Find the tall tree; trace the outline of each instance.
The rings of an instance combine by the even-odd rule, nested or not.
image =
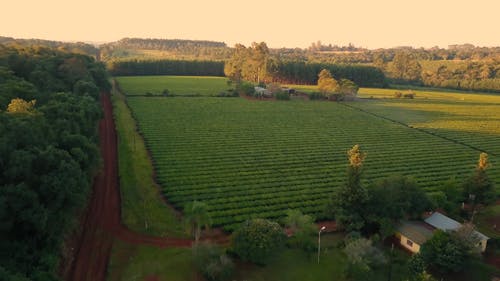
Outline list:
[[[420,79],[421,72],[422,68],[413,54],[409,52],[405,51],[401,51],[396,53],[393,60],[392,65],[392,69],[394,74],[396,78],[403,80],[416,81]]]
[[[317,86],[318,84],[318,90],[324,95],[328,95],[336,91],[338,87],[338,83],[337,82],[332,76],[329,70],[325,69],[322,69],[318,75],[318,81]]]
[[[239,44],[235,45],[233,54],[224,67],[224,72],[232,81],[239,82],[242,80],[246,80],[258,83],[262,81],[267,81],[269,78],[269,68],[271,67],[271,63],[269,50],[265,42],[257,43],[253,42],[251,46],[247,48],[243,45]]]
[[[334,209],[335,218],[339,224],[343,226],[349,231],[360,231],[364,226],[366,221],[365,216],[365,206],[368,200],[368,195],[367,190],[361,185],[361,178],[363,165],[366,155],[360,148],[359,145],[355,145],[347,152],[349,161],[349,165],[347,171],[347,178],[346,182],[334,195],[332,205]]]
[[[243,79],[243,68],[248,51],[244,45],[240,44],[236,44],[232,55],[230,59],[225,63],[224,68],[224,72],[227,77],[232,81],[238,83]]]
[[[202,202],[198,201],[193,201],[192,203],[188,203],[184,209],[184,220],[187,232],[192,234],[195,239],[195,243],[197,244],[201,235],[202,227],[209,228],[211,224],[211,218],[208,212],[208,205]]]
[[[475,170],[472,176],[468,178],[464,184],[463,188],[465,197],[472,201],[472,211],[474,212],[476,208],[477,204],[482,204],[487,205],[492,203],[495,201],[496,197],[494,186],[494,184],[489,178],[487,174],[487,170],[491,165],[488,159],[488,154],[484,153],[481,153]]]

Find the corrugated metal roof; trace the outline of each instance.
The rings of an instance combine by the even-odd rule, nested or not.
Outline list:
[[[438,229],[445,231],[456,230],[462,226],[460,223],[438,212],[434,212],[431,216],[426,219],[425,218],[425,222],[429,224]],[[476,235],[482,240],[487,240],[490,238],[477,231],[474,231],[475,235]]]
[[[454,230],[458,229],[461,225],[460,223],[438,212],[434,212],[432,215],[424,220],[427,223],[441,230],[447,231],[450,230]]]
[[[403,235],[412,241],[420,245],[421,245],[431,238],[433,234],[432,230],[430,230],[426,227],[420,222],[408,221],[404,221],[398,226],[397,230]]]

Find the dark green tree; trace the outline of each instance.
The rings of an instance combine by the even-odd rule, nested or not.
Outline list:
[[[347,152],[349,161],[349,165],[347,171],[347,179],[345,184],[333,195],[332,202],[333,212],[338,224],[346,228],[347,231],[359,231],[364,227],[366,222],[365,213],[365,208],[369,198],[367,190],[361,185],[361,180],[363,164],[366,154],[360,150],[359,145],[355,145],[352,149]]]
[[[283,247],[285,240],[285,236],[284,232],[278,223],[263,219],[255,219],[244,222],[233,234],[232,243],[234,252],[243,260],[252,262],[258,264],[266,264],[270,259],[279,249]]]
[[[304,214],[298,210],[287,210],[287,215],[284,220],[286,226],[292,231],[293,235],[289,240],[289,242],[292,246],[296,246],[301,248],[307,251],[313,251],[315,248],[315,244],[312,238],[317,233],[317,227],[314,223],[314,219],[310,216]]]
[[[476,167],[475,171],[472,176],[467,179],[463,186],[464,193],[465,197],[471,201],[473,208],[472,207],[473,213],[476,209],[476,206],[479,204],[487,205],[492,203],[496,200],[496,195],[494,187],[494,183],[490,180],[487,174],[487,170],[491,165],[488,159],[488,155],[485,153],[481,153],[478,163]]]
[[[194,237],[196,243],[198,243],[201,233],[202,228],[208,229],[212,223],[211,218],[208,212],[208,205],[202,202],[198,201],[194,201],[186,205],[184,209],[184,220],[186,231]]]
[[[421,73],[422,69],[420,65],[415,57],[412,53],[405,51],[401,51],[396,53],[392,62],[392,70],[396,78],[403,80],[416,81],[420,80]]]
[[[426,265],[426,266],[443,273],[450,272],[457,272],[462,270],[468,256],[468,251],[470,250],[466,244],[462,243],[462,241],[450,233],[439,230],[435,232],[432,238],[422,245],[421,250],[421,255]]]

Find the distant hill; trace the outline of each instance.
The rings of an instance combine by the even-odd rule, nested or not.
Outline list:
[[[106,61],[125,59],[179,59],[196,60],[200,59],[207,60],[223,60],[228,58],[231,53],[231,49],[223,42],[200,40],[163,39],[162,39],[124,38],[118,41],[100,45],[102,59]]]
[[[88,55],[97,58],[99,55],[99,49],[93,45],[82,42],[67,42],[57,41],[38,39],[21,39],[9,37],[0,36],[0,44],[11,46],[23,46],[27,47],[40,46],[56,49],[60,51],[72,53],[76,53]]]

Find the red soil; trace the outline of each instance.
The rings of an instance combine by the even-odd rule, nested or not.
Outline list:
[[[78,238],[77,244],[69,271],[65,279],[75,281],[83,280],[102,281],[106,280],[106,271],[114,239],[119,239],[128,243],[150,245],[161,247],[191,247],[192,240],[163,237],[157,237],[139,234],[128,230],[121,222],[121,213],[120,196],[118,184],[116,133],[112,112],[112,107],[109,95],[101,94],[101,100],[104,116],[99,125],[100,145],[103,162],[103,168],[94,180],[93,190],[87,212],[81,223],[82,232]]]

